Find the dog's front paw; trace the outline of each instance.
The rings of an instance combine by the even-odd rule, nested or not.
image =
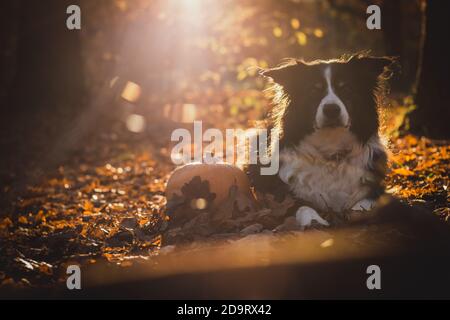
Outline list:
[[[287,165],[285,165],[281,167],[278,174],[280,178],[285,184],[289,184],[290,181],[294,174],[294,170],[291,166]]]
[[[302,206],[297,210],[296,215],[296,220],[299,225],[303,228],[308,227],[312,225],[313,221],[315,221],[322,225],[327,226],[329,226],[329,223],[320,216],[317,212],[317,211],[307,206]]]
[[[374,208],[376,201],[371,199],[363,199],[359,201],[352,207],[353,212],[354,211],[369,211]]]

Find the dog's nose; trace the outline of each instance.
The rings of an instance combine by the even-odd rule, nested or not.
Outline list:
[[[340,107],[336,104],[325,104],[323,108],[323,112],[326,117],[330,119],[333,119],[338,117],[340,113]]]

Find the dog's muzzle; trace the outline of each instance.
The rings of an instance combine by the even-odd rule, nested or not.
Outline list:
[[[341,111],[339,105],[335,104],[327,104],[323,106],[324,122],[324,126],[337,126],[344,125],[344,124],[341,118]]]

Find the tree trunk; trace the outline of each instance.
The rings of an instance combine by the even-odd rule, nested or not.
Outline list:
[[[22,1],[20,8],[19,32],[18,39],[16,76],[10,96],[9,105],[20,113],[39,112],[44,108],[51,109],[61,109],[75,106],[79,107],[80,98],[83,94],[83,78],[81,54],[80,30],[68,30],[66,26],[66,8],[78,1],[66,0],[48,0],[46,1]]]
[[[420,77],[419,77],[416,100],[418,107],[411,115],[410,119],[411,131],[416,134],[425,135],[434,138],[441,139],[450,138],[449,122],[450,116],[450,47],[448,44],[448,28],[445,27],[448,22],[448,15],[450,11],[450,1],[444,1],[428,0],[426,10],[426,36],[424,46]]]
[[[399,62],[403,69],[401,73],[395,72],[391,81],[391,90],[395,92],[401,92],[408,91],[407,86],[407,75],[404,70],[405,62],[404,48],[403,46],[404,40],[403,23],[402,4],[400,0],[385,0],[382,4],[382,28],[384,40],[386,55],[398,57]]]
[[[5,181],[20,193],[35,176],[30,173],[38,172],[28,169],[36,167],[44,168],[56,163],[65,153],[70,144],[67,134],[68,128],[75,120],[75,116],[83,114],[80,110],[84,104],[85,96],[80,36],[80,30],[69,31],[66,26],[67,7],[72,4],[77,4],[77,0],[55,0],[35,1],[21,0],[17,7],[9,6],[10,11],[1,14],[13,16],[17,8],[17,43],[14,50],[16,57],[12,73],[14,74],[7,96],[5,106],[0,109],[1,132],[0,147],[2,154],[0,165],[0,186]]]

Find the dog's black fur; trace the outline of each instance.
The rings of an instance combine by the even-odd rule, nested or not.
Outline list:
[[[317,108],[326,90],[322,73],[324,66],[331,65],[333,69],[334,90],[346,106],[351,119],[350,130],[359,140],[362,145],[366,144],[370,138],[379,132],[379,109],[385,106],[385,97],[388,89],[386,81],[392,73],[391,67],[396,60],[390,57],[373,57],[366,54],[355,54],[328,61],[319,60],[308,62],[302,60],[290,59],[280,66],[272,69],[262,70],[261,74],[273,82],[273,86],[269,88],[273,99],[273,106],[267,117],[267,129],[272,130],[277,130],[280,135],[279,146],[280,150],[298,145],[301,140],[314,131],[314,119]],[[248,165],[247,172],[251,181],[256,190],[265,193],[273,193],[280,201],[288,192],[288,186],[279,179],[278,175],[270,176],[260,176],[260,165]],[[383,190],[382,184],[387,160],[387,155],[383,152],[374,155],[370,165],[376,178],[373,182],[373,198],[377,197]]]

